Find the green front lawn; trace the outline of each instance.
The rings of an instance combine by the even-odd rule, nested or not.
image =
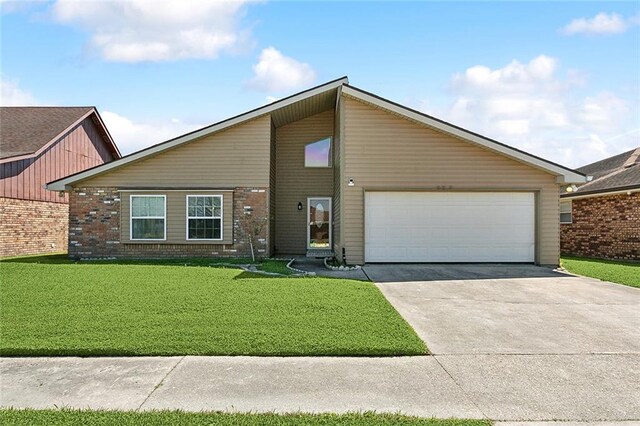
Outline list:
[[[7,426],[20,425],[66,425],[90,426],[123,425],[142,425],[146,426],[159,425],[177,425],[194,426],[199,425],[242,426],[265,425],[290,426],[297,425],[322,426],[339,425],[358,426],[362,425],[427,426],[490,426],[492,422],[484,420],[449,419],[430,419],[390,414],[362,413],[353,413],[341,415],[333,414],[305,414],[301,413],[280,415],[270,413],[264,414],[250,413],[187,413],[179,411],[124,412],[112,411],[44,410],[23,410],[5,409],[0,411],[0,423]]]
[[[271,356],[316,355],[385,356],[426,354],[425,345],[373,284],[366,282],[320,278],[267,277],[229,268],[214,268],[206,266],[183,266],[184,262],[156,264],[107,262],[70,263],[58,257],[46,257],[33,264],[34,258],[6,259],[0,263],[0,356],[115,356],[138,355],[250,355]]]
[[[561,259],[561,265],[569,272],[598,279],[640,288],[640,263],[635,263],[619,261],[613,261],[594,259],[566,257]]]

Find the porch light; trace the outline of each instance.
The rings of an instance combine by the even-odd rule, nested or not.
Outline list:
[[[300,212],[303,208],[303,206],[301,202],[299,202],[297,206],[297,208]]]
[[[353,178],[349,178],[348,182],[348,186],[353,187],[355,185],[354,180]]]

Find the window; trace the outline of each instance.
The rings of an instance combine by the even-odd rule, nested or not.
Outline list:
[[[187,195],[187,240],[222,240],[222,196],[218,195]]]
[[[560,223],[563,224],[571,224],[572,222],[572,204],[571,200],[566,202],[561,202],[560,205]]]
[[[331,138],[326,138],[319,141],[308,144],[305,147],[305,167],[331,167]]]
[[[166,228],[166,197],[163,195],[130,195],[130,240],[165,240]]]

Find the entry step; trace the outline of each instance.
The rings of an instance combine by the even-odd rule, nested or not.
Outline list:
[[[306,254],[306,257],[318,258],[333,257],[334,255],[333,251],[331,250],[313,249],[315,250],[308,250]]]

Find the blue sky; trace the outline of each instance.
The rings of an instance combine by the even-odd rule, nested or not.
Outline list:
[[[161,1],[157,0],[16,2],[2,0],[1,56],[2,104],[7,105],[33,104],[52,105],[96,105],[123,152],[129,152],[244,111],[311,86],[348,74],[353,85],[566,165],[579,166],[640,145],[640,7],[637,2],[511,2],[261,2]]]

